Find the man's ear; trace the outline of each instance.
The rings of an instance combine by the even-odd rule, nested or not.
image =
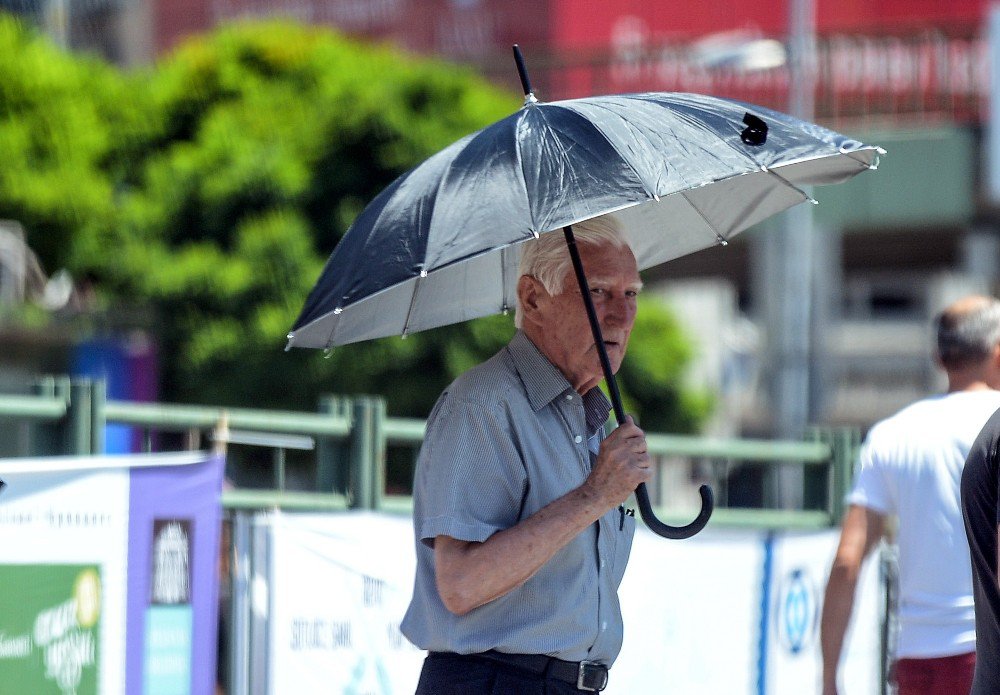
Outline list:
[[[544,288],[538,280],[529,275],[521,275],[518,281],[517,290],[519,303],[519,307],[525,320],[533,322],[539,310],[539,301],[545,291]]]

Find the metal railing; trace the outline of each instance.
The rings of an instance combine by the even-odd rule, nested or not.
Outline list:
[[[0,395],[0,420],[25,422],[31,435],[26,438],[26,450],[13,455],[103,454],[105,424],[127,425],[141,429],[144,449],[152,450],[154,432],[185,432],[187,448],[195,448],[224,420],[228,429],[227,441],[234,445],[265,446],[273,450],[273,488],[225,490],[222,504],[229,509],[256,509],[277,508],[303,510],[377,509],[402,513],[411,510],[410,496],[386,494],[386,460],[389,447],[418,448],[424,437],[424,420],[388,417],[383,398],[370,396],[331,396],[321,399],[317,413],[194,405],[139,403],[106,399],[106,385],[100,380],[47,377],[37,384],[32,395]],[[780,528],[820,528],[838,524],[858,442],[857,431],[844,429],[815,429],[805,441],[726,439],[649,433],[649,451],[657,460],[658,476],[678,465],[699,473],[700,480],[689,480],[692,491],[701,481],[725,488],[731,471],[754,464],[768,470],[776,466],[796,465],[818,473],[819,488],[812,496],[822,502],[812,509],[727,508],[724,494],[711,524]],[[288,449],[315,450],[315,485],[313,490],[288,490],[285,453]],[[672,522],[689,517],[690,509],[667,508],[654,491],[653,503],[661,517]]]

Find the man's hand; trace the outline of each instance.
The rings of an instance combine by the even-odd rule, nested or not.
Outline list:
[[[623,503],[640,483],[648,482],[652,475],[652,465],[644,432],[636,425],[629,415],[624,423],[617,428],[602,442],[599,454],[585,485],[604,502],[608,509]]]

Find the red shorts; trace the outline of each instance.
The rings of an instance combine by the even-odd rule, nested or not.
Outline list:
[[[893,678],[898,687],[897,695],[967,695],[971,689],[975,665],[975,652],[945,657],[923,658],[904,658],[896,661],[893,668]]]

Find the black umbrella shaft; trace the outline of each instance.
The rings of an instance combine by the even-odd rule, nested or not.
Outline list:
[[[603,335],[571,226],[567,225],[563,229],[568,249],[582,296],[595,343],[617,422],[619,426],[625,423],[626,417],[617,383],[603,340]],[[662,522],[655,516],[645,483],[640,483],[635,490],[636,500],[643,520],[650,529],[661,536],[673,539],[681,539],[688,538],[698,533],[706,525],[714,507],[712,491],[708,486],[702,485],[699,490],[702,501],[702,509],[694,521],[684,527],[673,527]]]
[[[612,405],[618,425],[625,424],[626,416],[617,384],[604,343],[602,331],[591,296],[589,285],[582,264],[579,252],[571,226],[566,226],[563,230],[578,284],[582,294],[588,318],[604,375],[608,388]]]

